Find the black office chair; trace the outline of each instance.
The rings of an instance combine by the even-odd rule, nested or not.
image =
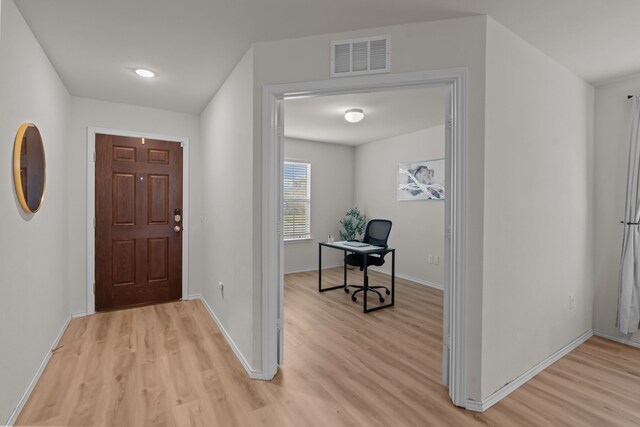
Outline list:
[[[387,242],[392,225],[391,220],[379,219],[373,219],[368,222],[363,240],[363,243],[367,243],[371,245],[387,248]],[[345,265],[359,266],[361,272],[365,269],[364,260],[364,255],[352,253],[343,258]],[[386,254],[371,254],[367,256],[367,267],[371,265],[382,266],[385,262],[384,258]],[[356,293],[364,291],[364,286],[356,285],[349,285],[345,284],[344,292],[349,293],[349,288],[355,289],[351,297],[352,301],[357,302]],[[368,290],[375,292],[379,297],[380,302],[384,303],[384,298],[378,289],[385,289],[385,293],[389,296],[390,290],[385,286],[368,286]],[[368,284],[368,273],[365,271],[364,281]]]

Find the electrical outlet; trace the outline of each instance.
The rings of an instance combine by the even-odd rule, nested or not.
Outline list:
[[[573,293],[569,295],[569,309],[572,310],[575,306],[575,297]]]
[[[432,264],[434,263],[434,259],[433,255],[428,255],[428,264]]]
[[[435,265],[439,265],[439,256],[434,256],[434,263]]]

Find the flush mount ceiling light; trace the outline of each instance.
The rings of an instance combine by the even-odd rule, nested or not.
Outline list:
[[[364,114],[362,109],[358,108],[352,108],[354,109],[349,109],[345,111],[344,119],[352,123],[356,123],[360,121],[364,118]]]
[[[141,68],[136,68],[138,69],[134,69],[134,71],[138,76],[146,78],[151,78],[156,76],[157,75],[153,72],[149,70]]]

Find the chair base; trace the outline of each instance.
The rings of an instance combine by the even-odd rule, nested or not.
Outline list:
[[[369,286],[366,288],[370,291],[374,292],[378,295],[380,303],[384,303],[385,300],[381,293],[377,289],[384,289],[387,296],[391,294],[390,290],[385,286]],[[345,293],[349,293],[349,288],[353,288],[355,289],[351,296],[352,301],[356,303],[357,299],[356,294],[364,291],[365,287],[358,285],[345,285],[344,289]]]

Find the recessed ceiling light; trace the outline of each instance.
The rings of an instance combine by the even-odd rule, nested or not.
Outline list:
[[[352,108],[354,109],[349,109],[345,111],[344,119],[352,123],[356,123],[362,120],[364,116],[363,110],[358,108]]]
[[[153,72],[149,70],[141,68],[138,68],[133,71],[138,75],[138,76],[146,78],[151,78],[156,76],[157,75]]]

